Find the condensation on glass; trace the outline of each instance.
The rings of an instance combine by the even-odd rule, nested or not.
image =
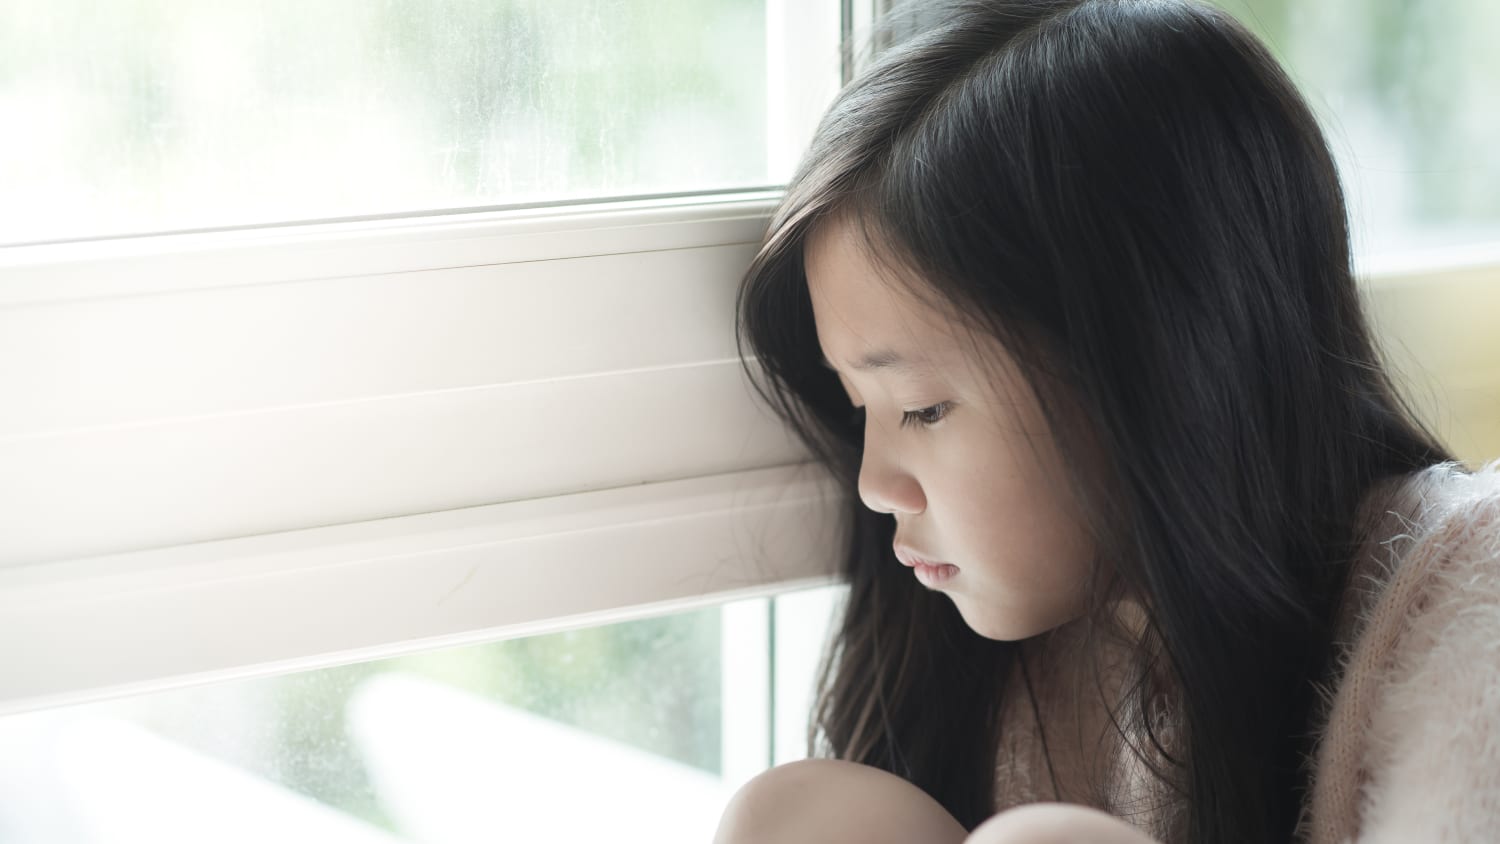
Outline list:
[[[0,240],[9,243],[173,230],[766,185],[785,175],[767,172],[766,0],[231,0],[198,4],[183,0],[18,0],[0,6]]]
[[[6,243],[766,185],[784,180],[793,154],[768,148],[767,0],[346,0],[189,3],[182,0],[18,0],[0,5],[0,243]],[[1358,251],[1388,251],[1500,239],[1500,110],[1492,107],[1500,56],[1489,44],[1500,29],[1500,5],[1486,0],[1425,0],[1421,3],[1360,0],[1214,0],[1260,34],[1302,87],[1331,137],[1351,202]]]
[[[257,679],[224,682],[0,718],[0,839],[10,844],[109,844],[149,840],[161,844],[233,841],[444,842],[708,841],[732,792],[750,776],[774,763],[803,757],[813,673],[836,601],[847,591],[837,584],[634,621]],[[773,757],[765,739],[778,708],[789,740]],[[725,755],[739,752],[738,769]]]

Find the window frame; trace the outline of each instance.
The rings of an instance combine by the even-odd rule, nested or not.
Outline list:
[[[392,486],[431,486],[431,505],[302,525],[265,521],[260,528],[144,547],[121,540],[86,553],[28,557],[0,534],[0,642],[0,715],[210,681],[329,666],[433,648],[605,623],[836,582],[841,494],[769,416],[745,413],[753,401],[738,380],[738,362],[721,357],[684,360],[673,366],[710,373],[717,418],[737,420],[730,436],[763,443],[748,452],[716,442],[690,460],[641,477],[455,506],[428,475],[391,476]],[[780,195],[776,189],[83,241],[0,249],[0,317],[20,326],[40,315],[148,300],[206,301],[213,291],[306,288],[399,275],[546,264],[561,280],[588,273],[581,260],[608,257],[625,267],[700,249],[708,257],[702,284],[722,293],[734,289]],[[1500,243],[1359,260],[1374,322],[1419,404],[1471,459],[1500,452],[1500,342],[1487,317],[1500,311]],[[579,588],[519,607],[485,599],[524,579],[535,559],[572,562]],[[808,53],[787,0],[775,0],[779,23],[767,30],[775,48],[793,59],[771,94],[782,97],[799,86]],[[88,434],[83,428],[14,427],[0,430],[0,464],[21,465],[41,442],[54,446]],[[0,334],[0,385],[33,377],[47,355]],[[21,471],[0,482],[0,511],[16,516],[43,478]],[[843,3],[845,32],[865,33],[875,0]],[[487,430],[477,423],[448,444],[457,451],[480,452]],[[193,470],[193,452],[163,450],[154,458],[161,469]],[[806,108],[776,130],[788,138],[809,130],[820,110]],[[152,477],[113,479],[122,496],[149,496]],[[660,299],[664,319],[695,320],[686,303]],[[87,512],[53,512],[57,531],[89,522]],[[148,428],[167,419],[117,419],[114,428]],[[87,406],[92,396],[59,394],[57,401]],[[551,445],[561,455],[574,445],[561,439]]]
[[[703,418],[734,421],[712,447],[630,484],[580,481],[576,488],[451,508],[444,478],[416,471],[387,478],[393,488],[423,488],[433,505],[324,525],[278,524],[253,534],[131,548],[129,533],[101,553],[27,559],[14,536],[0,544],[0,640],[27,645],[8,650],[0,690],[0,714],[196,683],[321,667],[421,650],[612,622],[831,582],[836,545],[837,492],[767,413],[756,414],[738,360],[716,358],[672,363],[657,370],[703,374],[712,406],[695,410]],[[183,235],[66,247],[25,247],[0,256],[11,271],[0,276],[0,319],[26,320],[47,312],[91,311],[129,301],[193,301],[207,291],[273,289],[323,297],[319,281],[469,269],[481,261],[495,270],[546,261],[546,278],[560,286],[591,271],[582,261],[612,255],[619,267],[707,248],[702,284],[723,300],[734,291],[749,251],[761,236],[775,196],[756,194],[672,202],[656,200],[531,212],[308,227],[278,231]],[[153,483],[198,469],[202,450],[160,443],[150,477],[97,478],[117,495],[183,501],[180,490],[152,490]],[[19,466],[45,441],[58,453],[84,449],[97,428],[25,431],[0,438],[0,453]],[[665,282],[639,289],[668,324],[699,319],[703,301],[682,301]],[[0,482],[0,497],[18,514],[50,464],[33,462],[33,475]],[[198,420],[208,432],[246,415],[299,413],[299,407],[251,407]],[[444,447],[465,453],[487,448],[484,420]],[[118,419],[110,428],[128,438],[174,419]],[[293,440],[317,437],[314,418],[291,415],[284,435]],[[641,373],[604,370],[584,390],[604,391]],[[576,452],[576,444],[561,437],[517,446],[560,455]],[[406,406],[464,391],[429,390],[381,398]],[[250,497],[232,504],[235,518],[254,518],[245,510],[300,494],[290,489],[273,500]],[[33,510],[28,522],[78,523],[71,513]],[[511,584],[531,582],[526,601],[500,600]],[[378,424],[361,402],[352,401],[354,425]],[[57,402],[87,405],[89,395],[60,395]],[[437,285],[421,284],[418,295],[441,296]],[[535,292],[517,288],[517,308]],[[359,296],[356,285],[339,288],[345,296]],[[10,360],[38,360],[15,349]]]
[[[360,311],[361,288],[381,280],[469,271],[533,269],[558,286],[579,285],[602,267],[640,285],[640,300],[659,309],[664,327],[701,319],[706,302],[731,296],[780,194],[780,188],[751,188],[110,237],[0,247],[0,328],[1,384],[20,388],[16,414],[0,416],[0,487],[15,533],[0,534],[0,640],[25,645],[0,651],[0,715],[215,681],[303,670],[434,648],[620,621],[832,582],[834,490],[768,413],[757,411],[721,325],[711,357],[703,339],[663,351],[648,365],[617,373],[605,366],[538,379],[582,383],[573,398],[611,392],[615,407],[651,412],[651,395],[631,396],[646,372],[664,373],[656,391],[697,392],[665,411],[701,408],[705,426],[723,429],[670,462],[574,476],[566,485],[533,484],[486,496],[451,473],[395,472],[380,483],[423,492],[401,503],[365,501],[338,513],[309,498],[307,518],[289,519],[271,505],[307,494],[293,487],[202,505],[163,478],[192,476],[203,456],[230,442],[254,453],[258,432],[236,442],[225,425],[258,413],[285,421],[273,438],[295,443],[317,440],[313,407],[354,406],[345,422],[350,431],[382,423],[358,405],[384,402],[398,420],[469,389],[508,384],[426,385],[352,397],[329,378],[271,400],[249,388],[224,390],[223,405],[174,414],[164,398],[194,388],[191,366],[162,373],[138,367],[144,381],[112,386],[99,376],[80,389],[53,375],[104,366],[74,359],[55,327],[125,326],[126,305],[177,303],[184,323],[216,297],[279,290],[290,314],[299,303]],[[788,171],[838,85],[839,5],[766,1],[768,160],[772,173]],[[101,527],[107,505],[54,497],[38,505],[39,490],[68,482],[126,502],[155,501],[156,532],[119,520]],[[445,445],[457,454],[483,452],[504,399],[470,416]],[[528,577],[539,558],[553,561],[551,597],[509,602],[485,599]],[[664,259],[694,276],[695,301],[681,301],[648,273]],[[217,348],[198,374],[201,385],[213,363],[255,367],[254,352]],[[559,437],[525,445],[534,452],[573,455],[575,445]],[[515,286],[501,296],[519,311],[545,293]],[[239,468],[296,460],[286,455],[250,454]],[[418,315],[446,305],[418,290],[411,308]],[[98,466],[113,452],[139,455],[137,466]],[[191,423],[153,441],[142,433]],[[369,349],[374,330],[354,338]],[[226,518],[204,527],[204,514]],[[574,340],[559,331],[558,349]]]

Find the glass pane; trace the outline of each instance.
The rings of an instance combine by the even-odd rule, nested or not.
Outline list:
[[[1500,110],[1495,107],[1495,82],[1500,79],[1500,53],[1493,48],[1494,35],[1500,32],[1500,4],[1485,0],[1317,0],[1213,0],[1257,33],[1296,79],[1330,137],[1350,202],[1357,253],[1376,254],[1418,248],[1500,240]]]
[[[0,839],[10,844],[59,844],[150,841],[156,844],[238,841],[447,842],[708,841],[742,773],[725,780],[721,749],[739,733],[768,733],[769,696],[739,701],[728,719],[722,689],[771,688],[768,673],[767,598],[656,618],[267,678],[210,685],[0,718]],[[804,639],[782,647],[815,650],[823,643]],[[756,770],[770,765],[770,747],[763,742]]]
[[[815,699],[817,670],[835,618],[839,616],[848,599],[848,583],[841,583],[781,594],[775,598],[774,693],[774,763],[779,764],[804,758],[808,755],[808,732]]]
[[[764,185],[784,175],[767,172],[766,0],[317,0],[231,0],[199,4],[184,0],[21,0],[0,5],[0,141],[0,243],[595,197]]]

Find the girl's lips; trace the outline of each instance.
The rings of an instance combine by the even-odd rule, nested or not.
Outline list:
[[[893,549],[898,559],[905,565],[913,568],[916,578],[925,585],[929,587],[934,587],[948,581],[958,573],[959,568],[951,564],[928,560],[914,553],[908,548],[897,543],[893,543]]]
[[[950,564],[939,564],[935,566],[919,562],[913,567],[916,578],[924,584],[930,587],[939,585],[955,576],[958,572],[958,568]]]

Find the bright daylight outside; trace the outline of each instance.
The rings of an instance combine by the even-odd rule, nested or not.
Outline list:
[[[239,0],[198,4],[180,0],[8,0],[0,15],[0,246],[625,197],[724,191],[784,184],[798,151],[775,148],[772,60],[786,53],[768,49],[768,7],[795,9],[792,0]],[[707,841],[733,788],[760,769],[805,755],[813,679],[842,587],[830,586],[594,627],[0,717],[0,842],[7,844],[182,844],[210,841],[428,842]],[[1216,0],[1263,36],[1309,94],[1336,148],[1362,253],[1492,242],[1500,230],[1500,110],[1492,106],[1500,55],[1477,39],[1500,28],[1500,4],[1484,0]]]
[[[735,786],[772,763],[805,757],[805,722],[819,642],[842,588],[835,585],[606,626],[424,653],[315,671],[211,685],[10,716],[0,721],[0,840],[12,844],[149,841],[159,844],[291,840],[376,844],[400,842],[708,841]]]
[[[0,8],[0,113],[9,129],[0,139],[0,244],[592,198],[771,185],[784,180],[798,150],[771,149],[766,79],[787,68],[768,66],[767,49],[765,0],[505,0],[258,2],[13,0]],[[1489,153],[1500,130],[1500,111],[1485,107],[1500,69],[1483,36],[1500,24],[1500,6],[1481,0],[1325,0],[1213,0],[1259,33],[1306,91],[1336,148],[1362,252],[1487,241],[1500,226],[1500,168]]]
[[[8,129],[0,139],[0,244],[562,200],[768,185],[764,0],[441,0],[344,0],[189,3],[178,0],[125,0],[100,4],[66,0],[13,0],[0,7],[0,109]]]
[[[1479,0],[1434,0],[1418,3],[1401,0],[1212,0],[1259,35],[1306,95],[1332,145],[1349,202],[1355,253],[1361,258],[1492,242],[1500,235],[1500,162],[1494,154],[1494,138],[1500,135],[1500,111],[1490,106],[1494,81],[1500,77],[1500,57],[1485,44],[1500,25],[1500,4]]]

